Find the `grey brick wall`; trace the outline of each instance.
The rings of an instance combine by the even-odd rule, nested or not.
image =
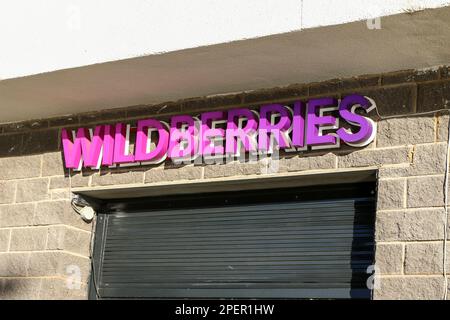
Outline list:
[[[70,206],[71,188],[96,188],[115,185],[128,186],[149,186],[166,182],[219,180],[224,178],[237,180],[243,177],[256,177],[264,174],[263,163],[234,163],[221,165],[177,166],[169,163],[138,168],[104,169],[98,172],[88,170],[73,174],[63,169],[59,135],[61,127],[75,127],[122,120],[129,121],[145,117],[166,118],[173,114],[189,113],[243,106],[254,106],[273,101],[289,101],[319,96],[341,96],[351,92],[369,94],[377,103],[381,116],[403,115],[450,108],[450,82],[448,67],[423,72],[405,71],[332,80],[326,82],[261,90],[236,94],[194,98],[157,105],[134,106],[122,109],[50,119],[0,125],[0,298],[7,299],[86,299],[90,269],[89,248],[92,225],[83,222]],[[376,141],[362,149],[345,147],[341,150],[305,153],[279,159],[279,171],[284,174],[332,172],[354,168],[378,168],[379,172],[376,219],[376,265],[380,271],[379,286],[374,292],[374,299],[438,299],[442,297],[444,283],[442,274],[444,225],[443,188],[448,116],[437,111],[426,115],[382,120],[376,116],[378,127]],[[70,266],[77,266],[81,272],[78,289],[68,289],[67,281],[71,280]]]

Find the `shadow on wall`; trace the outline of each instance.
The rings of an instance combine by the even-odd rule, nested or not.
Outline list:
[[[106,167],[102,167],[98,170],[88,168],[84,168],[80,171],[76,171],[65,169],[66,177],[71,177],[72,187],[80,187],[87,186],[91,178],[91,186],[96,186],[118,184],[125,184],[142,183],[142,173],[146,172],[145,183],[155,183],[165,181],[186,180],[190,180],[236,176],[283,173],[281,172],[329,169],[334,169],[336,164],[336,157],[348,155],[360,149],[344,145],[340,149],[330,150],[317,150],[291,153],[283,152],[279,154],[278,161],[276,157],[269,158],[270,162],[264,162],[265,158],[251,159],[247,156],[243,159],[238,159],[228,163],[194,163],[176,164],[169,160],[159,164],[128,167],[118,167],[112,168]],[[274,168],[268,168],[268,163]],[[201,173],[204,167],[205,172]]]
[[[41,280],[36,278],[6,278],[2,280],[2,284],[0,290],[0,300],[23,299],[37,299],[39,295],[40,286]]]

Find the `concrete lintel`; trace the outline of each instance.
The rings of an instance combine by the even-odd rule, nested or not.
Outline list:
[[[73,188],[72,192],[76,194],[102,200],[146,197],[167,195],[190,194],[196,193],[267,189],[268,188],[313,186],[327,184],[327,185],[373,181],[376,179],[376,167],[372,168],[361,168],[329,170],[319,170],[306,172],[292,173],[282,173],[250,176],[246,177],[230,177],[218,179],[207,179],[196,181],[185,181],[165,182],[142,185],[143,184],[118,186]]]

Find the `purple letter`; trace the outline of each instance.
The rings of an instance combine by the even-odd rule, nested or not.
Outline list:
[[[104,146],[104,138],[105,126],[96,126],[91,140],[90,137],[89,130],[85,128],[79,128],[73,143],[69,136],[70,133],[65,129],[62,130],[62,141],[63,145],[66,168],[75,169],[80,169],[81,159],[83,159],[83,167],[92,167],[97,168],[101,165],[100,158],[102,149]]]
[[[360,95],[355,94],[345,97],[341,102],[339,108],[340,116],[350,124],[361,127],[357,133],[352,133],[351,131],[341,127],[337,132],[340,138],[346,143],[353,146],[359,146],[359,147],[367,145],[373,140],[375,129],[374,131],[375,124],[373,120],[357,114],[352,111],[353,107],[360,106],[367,112],[376,106],[365,97]]]
[[[128,126],[122,123],[118,123],[116,126],[115,138],[114,157],[114,163],[118,164],[125,163],[129,163],[134,162],[134,155],[130,155],[128,150],[125,149],[129,147],[129,133]]]
[[[303,147],[304,145],[305,127],[305,106],[303,102],[299,101],[294,103],[293,115],[293,119],[292,142],[292,146],[295,147]]]
[[[91,141],[85,137],[82,141],[82,146],[84,166],[89,167],[98,168],[100,165],[100,156],[103,144],[104,126],[97,126],[94,131]]]
[[[194,157],[198,148],[198,142],[196,138],[197,134],[193,117],[185,115],[175,116],[171,118],[170,133],[170,139],[168,157],[173,159],[190,157]],[[183,124],[187,124],[187,130],[182,130],[180,129]],[[187,142],[188,144],[186,147],[182,148],[182,144]]]
[[[80,169],[82,152],[81,148],[82,139],[85,139],[86,134],[84,129],[78,129],[77,135],[73,138],[74,142],[72,142],[70,137],[73,133],[64,129],[62,131],[62,140],[64,155],[65,164],[66,168],[71,169]]]
[[[269,142],[268,135],[272,133],[277,141],[280,148],[290,147],[284,136],[284,132],[290,128],[291,124],[291,120],[289,116],[289,112],[287,110],[283,105],[277,104],[268,104],[270,105],[265,105],[260,108],[259,135],[258,140],[259,138],[258,144],[259,150],[267,151],[269,148]],[[273,113],[278,113],[280,116],[278,123],[274,124],[271,123],[271,117]]]
[[[226,134],[226,153],[231,154],[237,154],[237,145],[236,138],[239,138],[243,144],[246,151],[256,151],[256,145],[251,140],[251,136],[255,135],[258,125],[256,121],[253,113],[248,109],[233,109],[228,112],[228,116]],[[235,122],[235,118],[246,118],[247,122],[244,128],[239,128]]]
[[[102,164],[106,166],[112,166],[114,162],[114,126],[112,125],[105,125],[103,141],[103,157]]]
[[[144,120],[138,121],[137,130],[136,142],[135,161],[149,161],[154,159],[157,160],[161,159],[167,151],[169,138],[169,133],[164,128],[160,121],[155,120],[151,119]],[[157,145],[155,149],[149,152],[147,148],[148,142],[148,134],[149,128],[157,129],[158,133],[158,141]]]
[[[219,146],[211,146],[211,138],[220,137],[224,138],[224,130],[220,128],[211,129],[211,121],[216,120],[222,120],[224,117],[224,112],[220,111],[210,112],[202,113],[201,116],[202,127],[201,128],[201,141],[200,146],[201,150],[200,151],[201,155],[205,156],[216,155],[224,155],[224,149],[223,145]]]
[[[308,102],[307,111],[308,109],[307,122],[307,145],[336,145],[336,137],[329,135],[321,135],[319,132],[319,126],[336,126],[336,118],[332,116],[317,116],[317,109],[323,106],[336,106],[336,100],[332,98],[323,98],[321,99],[313,99]]]

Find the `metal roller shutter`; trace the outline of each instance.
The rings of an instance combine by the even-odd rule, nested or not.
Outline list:
[[[250,192],[157,198],[110,203],[99,217],[96,237],[94,282],[100,298],[349,298],[370,298],[370,290],[366,287],[367,267],[373,263],[373,229],[374,201],[368,185],[358,185],[338,188],[273,190]]]

